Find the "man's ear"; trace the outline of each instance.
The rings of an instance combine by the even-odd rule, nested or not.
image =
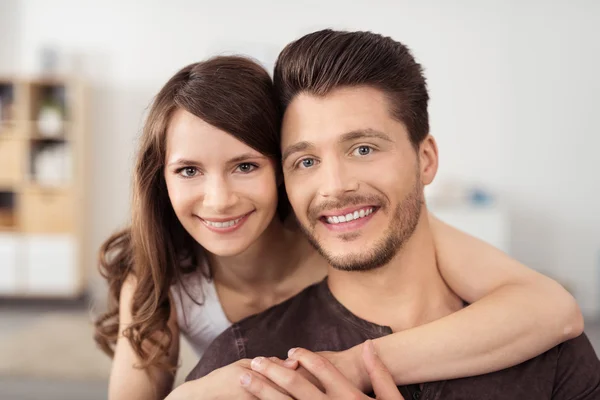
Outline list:
[[[435,178],[438,168],[438,151],[437,144],[433,136],[429,135],[422,141],[419,147],[419,153],[418,153],[420,164],[421,181],[423,185],[429,185]]]

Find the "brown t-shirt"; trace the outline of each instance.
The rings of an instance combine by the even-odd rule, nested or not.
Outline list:
[[[241,359],[259,356],[275,356],[285,359],[290,348],[301,347],[314,351],[341,351],[361,343],[368,339],[375,339],[392,333],[391,328],[371,323],[354,315],[335,299],[325,281],[311,286],[296,296],[257,315],[249,317],[231,326],[211,344],[200,361],[188,376],[187,380],[201,378],[216,369]],[[422,400],[482,400],[509,399],[600,400],[600,363],[587,337],[585,333],[577,338],[567,341],[528,361],[508,369],[474,377],[427,383],[423,385],[421,393],[417,393],[413,396]],[[408,400],[407,388],[401,387],[401,393]]]

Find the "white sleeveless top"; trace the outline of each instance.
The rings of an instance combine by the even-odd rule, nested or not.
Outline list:
[[[178,283],[174,284],[171,288],[177,314],[178,324],[180,331],[200,358],[213,340],[229,327],[231,323],[227,318],[221,306],[213,280],[208,280],[198,272],[190,274],[185,276],[185,289]]]

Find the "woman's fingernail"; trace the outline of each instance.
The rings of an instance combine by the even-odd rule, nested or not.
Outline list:
[[[289,350],[288,353],[288,357],[292,357],[295,352],[296,352],[297,348],[293,348]]]
[[[261,370],[264,365],[263,360],[264,362],[264,357],[257,357],[252,360],[251,365],[252,369],[257,370]]]
[[[240,378],[240,382],[242,386],[246,387],[250,385],[252,378],[250,374],[248,373],[244,373]]]

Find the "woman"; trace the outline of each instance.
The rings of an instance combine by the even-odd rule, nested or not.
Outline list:
[[[199,355],[229,324],[281,302],[326,276],[326,264],[294,227],[280,173],[279,114],[270,77],[262,67],[242,57],[218,57],[183,68],[169,80],[156,97],[145,125],[135,168],[131,228],[112,236],[101,249],[101,270],[110,285],[110,310],[96,322],[96,341],[114,359],[110,383],[110,398],[162,398],[171,391],[179,352],[179,334],[184,333]],[[430,217],[440,269],[450,288],[472,305],[441,320],[373,341],[397,385],[466,376],[502,369],[523,361],[583,332],[583,320],[574,299],[557,283],[517,263],[499,251]],[[183,384],[175,391],[206,400],[218,396],[241,398],[249,395],[223,377],[227,374],[213,374],[197,381]],[[353,350],[332,354],[345,375],[355,377],[362,362],[360,354]]]

